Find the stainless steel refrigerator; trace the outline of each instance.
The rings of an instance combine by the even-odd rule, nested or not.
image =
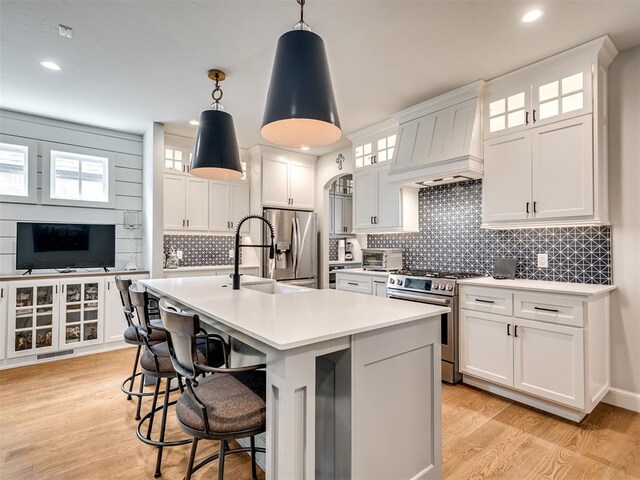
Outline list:
[[[318,274],[317,219],[317,214],[312,212],[276,209],[264,209],[264,217],[272,223],[275,233],[275,259],[270,262],[266,248],[263,257],[264,275],[281,282],[314,288],[317,288]],[[263,229],[263,236],[264,244],[270,244],[269,228],[265,225]]]

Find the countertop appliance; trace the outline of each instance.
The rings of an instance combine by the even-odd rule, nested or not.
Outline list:
[[[263,258],[264,272],[268,278],[272,278],[278,281],[317,289],[318,267],[317,214],[313,212],[281,209],[264,209],[264,216],[273,226],[275,234],[275,259],[271,262],[268,257],[268,252],[264,251]],[[270,239],[269,229],[264,226],[263,231],[263,243],[268,243]]]
[[[387,283],[387,297],[449,307],[452,312],[441,315],[442,343],[442,380],[447,383],[459,383],[462,378],[459,369],[458,337],[459,333],[458,298],[458,287],[457,280],[482,276],[481,274],[473,273],[442,272],[426,270],[403,270],[390,274]]]
[[[346,241],[345,246],[345,261],[353,261],[353,243],[349,241]]]
[[[381,271],[388,271],[388,272],[400,270],[402,269],[402,249],[396,248],[366,248],[362,250],[362,267],[364,270]]]

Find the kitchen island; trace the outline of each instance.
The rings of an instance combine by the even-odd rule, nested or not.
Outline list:
[[[204,324],[265,353],[267,368],[267,391],[266,474],[268,479],[288,480],[323,478],[384,479],[433,479],[442,477],[441,441],[440,318],[449,308],[376,297],[341,291],[300,289],[261,278],[243,276],[240,290],[233,291],[228,277],[158,279],[141,281],[154,296],[167,298],[179,307],[199,314]]]

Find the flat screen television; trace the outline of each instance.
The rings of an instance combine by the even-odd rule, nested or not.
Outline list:
[[[115,267],[115,225],[50,223],[35,223],[17,222],[17,245],[16,270],[47,269],[100,268]]]

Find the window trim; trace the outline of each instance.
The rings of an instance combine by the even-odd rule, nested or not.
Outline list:
[[[33,140],[4,134],[0,134],[0,142],[15,145],[24,146],[28,148],[27,165],[27,196],[6,195],[0,194],[0,202],[7,203],[22,203],[33,204],[37,203],[37,194],[38,150],[38,143]]]
[[[115,177],[116,167],[115,165],[116,157],[115,153],[108,151],[55,143],[43,143],[40,144],[42,160],[42,204],[46,205],[69,206],[73,206],[94,208],[115,209],[116,198]],[[73,200],[54,198],[51,197],[51,186],[52,164],[51,151],[65,152],[75,154],[94,156],[107,158],[108,192],[108,202],[103,202],[80,200]]]

